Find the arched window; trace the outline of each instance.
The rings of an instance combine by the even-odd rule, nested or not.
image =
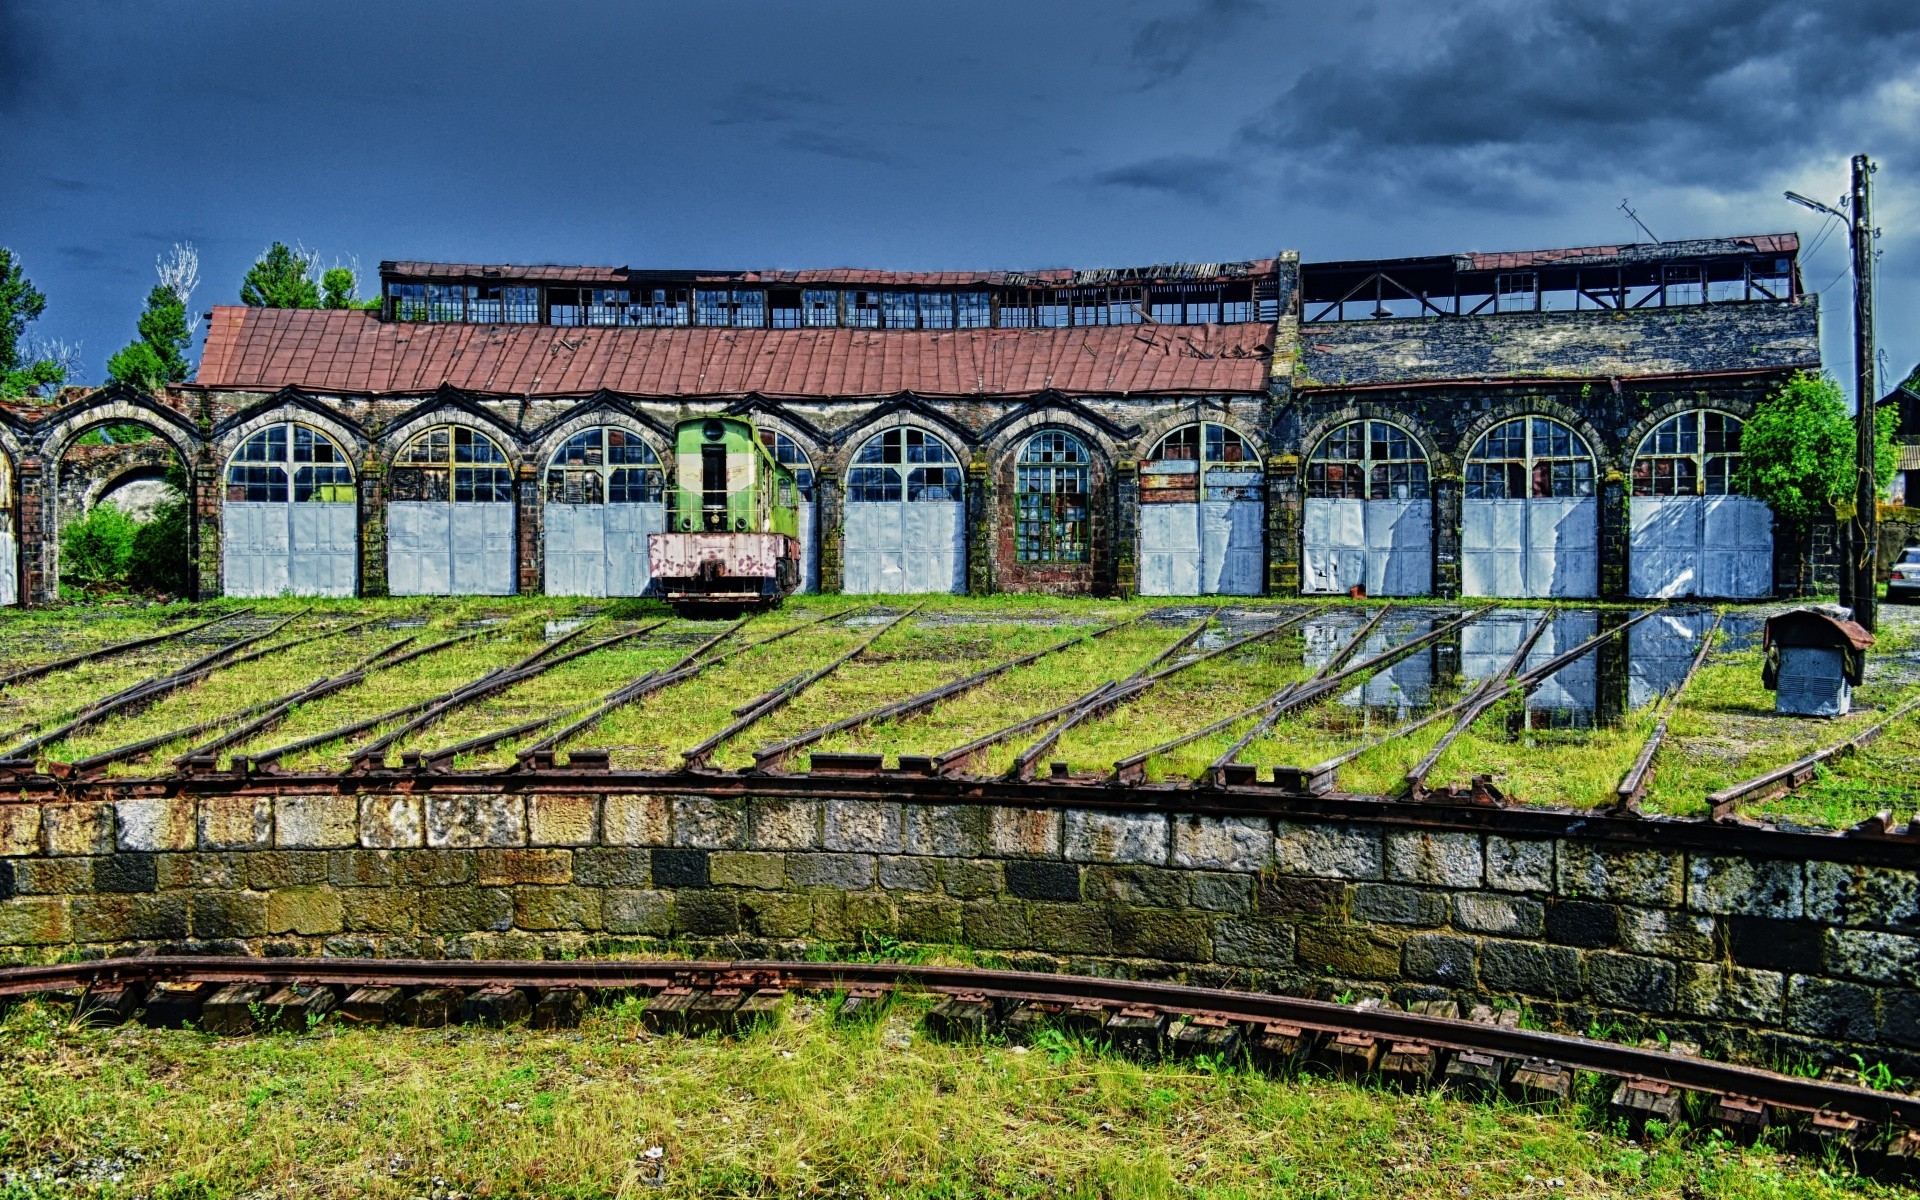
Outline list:
[[[811,502],[815,497],[815,482],[814,471],[809,456],[791,437],[776,430],[764,428],[760,430],[761,440],[778,462],[792,470],[801,500]]]
[[[1354,421],[1333,430],[1320,443],[1309,459],[1306,477],[1307,497],[1320,499],[1412,500],[1429,498],[1429,467],[1422,449],[1406,431],[1383,421]]]
[[[551,503],[580,504],[623,504],[663,502],[665,476],[655,451],[636,432],[616,427],[599,427],[573,435],[554,455],[547,471],[547,500]]]
[[[415,436],[402,451],[390,475],[393,499],[401,501],[506,502],[513,501],[512,472],[506,453],[486,434],[466,426],[446,425],[433,427]]]
[[[323,432],[302,424],[276,424],[255,432],[241,445],[230,460],[226,478],[226,498],[229,503],[354,502],[353,474],[344,451]]]
[[[1090,477],[1089,456],[1081,440],[1064,431],[1048,430],[1036,434],[1026,442],[1017,464],[1016,558],[1021,562],[1046,563],[1083,563],[1089,561],[1089,505]]]
[[[1151,456],[1153,461],[1203,461],[1207,464],[1257,462],[1258,456],[1250,445],[1235,431],[1223,425],[1208,422],[1184,426],[1164,436]]]
[[[1465,468],[1464,497],[1473,500],[1586,497],[1594,495],[1594,461],[1582,437],[1563,423],[1541,415],[1506,420],[1485,433],[1474,446]]]
[[[963,479],[956,456],[939,437],[914,427],[889,430],[870,439],[860,450],[847,477],[847,499],[849,503],[924,502],[957,502],[963,498]]]
[[[1737,494],[1743,421],[1728,414],[1707,410],[1696,410],[1672,417],[1647,434],[1638,448],[1632,471],[1632,495],[1641,497]]]

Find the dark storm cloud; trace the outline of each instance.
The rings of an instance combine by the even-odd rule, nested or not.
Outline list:
[[[1242,181],[1237,166],[1225,158],[1193,155],[1171,155],[1125,165],[1096,174],[1092,180],[1101,186],[1162,193],[1210,204],[1220,203],[1237,190]]]
[[[1225,34],[1259,11],[1259,6],[1252,0],[1201,0],[1186,12],[1153,19],[1142,24],[1132,41],[1131,56],[1134,63],[1145,72],[1147,87],[1180,74],[1204,51],[1216,43]]]

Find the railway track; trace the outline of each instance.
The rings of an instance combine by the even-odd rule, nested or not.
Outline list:
[[[72,1004],[76,1020],[98,1025],[142,1023],[235,1036],[276,1029],[303,1031],[322,1020],[438,1026],[460,1022],[557,1028],[576,1026],[592,1002],[644,995],[643,1022],[660,1034],[734,1033],[775,1017],[789,992],[840,994],[839,1016],[853,1017],[902,992],[938,997],[926,1017],[930,1033],[951,1039],[1024,1041],[1051,1027],[1144,1060],[1203,1056],[1281,1071],[1310,1070],[1411,1089],[1439,1087],[1473,1098],[1502,1094],[1524,1102],[1561,1103],[1602,1095],[1608,1116],[1638,1133],[1651,1121],[1712,1127],[1744,1141],[1778,1129],[1792,1148],[1852,1152],[1867,1164],[1908,1173],[1920,1160],[1920,1097],[1715,1061],[1668,1047],[1634,1046],[1521,1028],[1513,1016],[1481,1008],[1463,1020],[1450,1002],[1417,1002],[1411,1011],[1365,1002],[1357,1005],[1159,982],[924,965],[758,961],[427,961],[151,955],[0,969],[0,998],[35,997]]]

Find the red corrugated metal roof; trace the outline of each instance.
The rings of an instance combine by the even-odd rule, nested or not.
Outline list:
[[[1277,261],[1270,258],[1231,263],[1173,264],[1124,269],[1082,271],[1068,268],[1023,271],[895,271],[852,268],[734,271],[692,270],[682,272],[604,267],[387,261],[380,265],[384,279],[461,279],[619,285],[641,280],[662,281],[673,279],[730,284],[952,287],[989,286],[1064,286],[1079,282],[1152,282],[1157,280],[1189,282],[1211,279],[1241,279],[1274,273]]]
[[[295,386],[315,391],[364,394],[429,392],[445,384],[473,392],[519,395],[585,395],[601,389],[648,396],[733,396],[751,393],[788,398],[881,396],[909,392],[925,396],[1030,395],[1050,389],[1072,394],[1155,393],[1253,393],[1265,391],[1272,330],[1268,325],[1150,325],[1040,330],[880,331],[849,329],[584,328],[529,325],[440,325],[388,322],[362,311],[268,309],[216,307],[196,380],[200,386],[252,390]]]

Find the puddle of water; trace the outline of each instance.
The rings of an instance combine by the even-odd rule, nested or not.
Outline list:
[[[383,623],[382,627],[391,630],[419,628],[425,627],[429,621],[424,615],[417,617],[391,619]]]
[[[486,617],[460,622],[457,627],[461,629],[470,629],[490,627],[505,623],[506,617]]]
[[[545,621],[544,632],[545,638],[550,639],[572,631],[581,627],[586,623],[584,619],[562,619]]]

